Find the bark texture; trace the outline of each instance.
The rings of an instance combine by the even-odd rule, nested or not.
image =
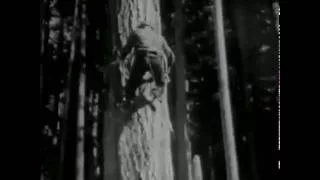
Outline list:
[[[134,109],[122,109],[115,106],[116,101],[121,97],[122,83],[126,73],[125,65],[118,61],[113,61],[107,69],[107,80],[109,85],[107,110],[105,111],[103,143],[104,147],[104,180],[173,180],[173,169],[171,153],[171,132],[172,130],[168,108],[167,97],[167,92],[163,93],[163,102],[155,101],[155,111],[152,110],[149,104],[142,103],[145,96],[151,92],[151,88],[155,86],[154,82],[145,83],[139,86],[136,95],[135,102],[138,107]],[[118,1],[114,0],[110,0],[109,3],[112,10],[111,16],[114,27],[111,27],[114,36],[113,43],[115,47],[120,48],[126,43],[129,33],[141,22],[145,22],[150,23],[159,33],[161,30],[160,9],[158,0],[124,0]]]

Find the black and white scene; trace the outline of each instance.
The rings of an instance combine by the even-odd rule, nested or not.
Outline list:
[[[273,180],[280,169],[280,4],[278,0],[40,0],[40,120],[41,124],[40,180]]]

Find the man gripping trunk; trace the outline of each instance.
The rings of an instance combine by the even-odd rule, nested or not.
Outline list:
[[[132,70],[127,84],[126,93],[126,97],[128,101],[133,99],[137,88],[143,81],[143,77],[145,73],[149,71],[155,81],[157,87],[161,89],[165,84],[168,79],[168,74],[175,60],[174,53],[168,45],[164,37],[156,32],[154,30],[150,25],[143,23],[138,26],[136,30],[131,33],[128,39],[127,43],[124,47],[121,52],[121,59],[124,60],[129,53],[134,49],[135,62],[133,64]]]

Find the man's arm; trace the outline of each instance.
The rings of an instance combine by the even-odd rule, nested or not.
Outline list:
[[[175,56],[173,52],[167,43],[167,41],[163,38],[162,37],[163,45],[163,51],[167,57],[169,69],[172,67],[175,62]]]
[[[130,52],[134,46],[135,40],[135,34],[132,33],[129,37],[126,44],[122,49],[120,53],[120,56],[121,60],[124,60],[125,58]]]

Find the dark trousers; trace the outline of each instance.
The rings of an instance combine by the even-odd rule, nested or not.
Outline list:
[[[158,53],[154,52],[147,51],[143,51],[141,52],[136,52],[135,61],[131,71],[129,80],[127,86],[127,90],[126,95],[127,93],[127,99],[131,99],[135,96],[135,92],[138,87],[143,83],[143,75],[148,71],[150,71],[154,79],[157,86],[159,87],[163,87],[164,85],[164,69],[163,65],[162,58]]]

